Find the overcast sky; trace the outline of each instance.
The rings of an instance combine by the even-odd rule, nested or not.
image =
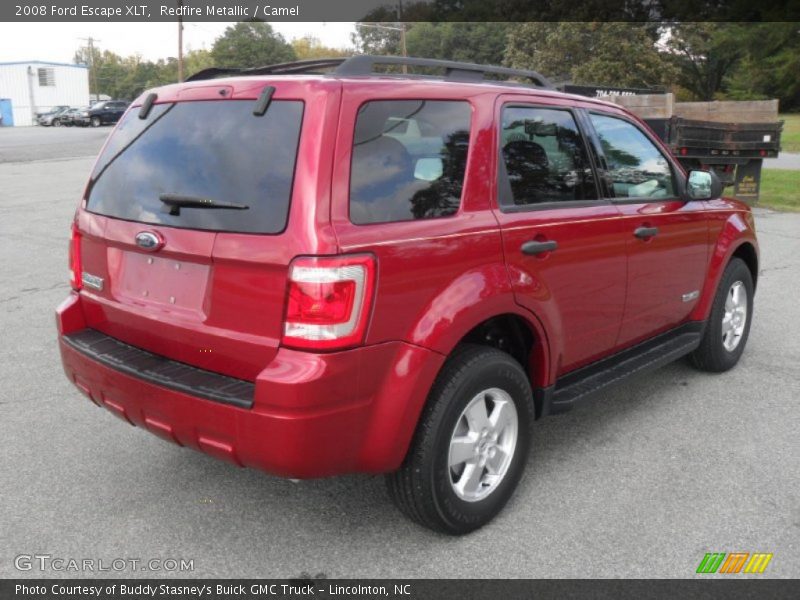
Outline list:
[[[154,23],[14,23],[2,22],[0,28],[0,62],[35,60],[59,62],[71,62],[75,51],[86,42],[79,39],[91,36],[98,40],[97,46],[124,56],[138,53],[148,60],[177,56],[177,24],[160,22]],[[350,34],[354,29],[354,23],[333,22],[325,23],[314,22],[310,23],[272,23],[273,27],[288,40],[309,35],[315,36],[325,45],[340,48],[351,46]],[[206,22],[198,23],[186,22],[184,32],[184,50],[205,48],[210,49],[214,41],[231,23]]]

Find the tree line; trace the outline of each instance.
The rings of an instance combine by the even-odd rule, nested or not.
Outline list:
[[[349,56],[355,52],[351,50],[324,47],[316,38],[309,36],[288,42],[266,22],[242,22],[228,27],[222,35],[217,38],[210,49],[196,49],[187,51],[184,55],[184,71],[187,76],[210,67],[254,67],[311,58]],[[92,70],[90,78],[90,93],[107,95],[114,99],[131,100],[150,88],[178,81],[178,60],[174,57],[153,61],[145,60],[139,55],[124,56],[95,46],[92,51],[85,47],[79,49],[74,56],[74,63],[89,65]]]
[[[750,99],[779,98],[782,111],[800,110],[800,24],[791,22],[751,23],[724,23],[538,22],[516,23],[478,22],[411,22],[403,24],[408,55],[506,66],[537,70],[554,81],[588,85],[670,89],[679,100]],[[253,67],[296,60],[363,53],[401,55],[401,33],[397,22],[378,22],[369,27],[356,27],[351,48],[328,48],[311,36],[288,42],[266,22],[244,22],[229,26],[210,49],[191,50],[184,55],[187,75],[210,67]],[[178,67],[176,58],[147,61],[138,56],[125,57],[95,48],[91,58],[86,48],[76,52],[75,62],[93,65],[99,93],[122,99],[132,99],[148,88],[177,81]]]

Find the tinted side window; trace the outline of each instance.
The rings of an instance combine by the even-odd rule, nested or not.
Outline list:
[[[470,103],[463,101],[414,101],[373,101],[365,103],[359,110],[355,130],[350,182],[350,218],[353,223],[364,224],[442,217],[454,214],[459,207],[467,161],[471,114]]]
[[[584,142],[572,114],[565,110],[524,107],[508,107],[503,109],[501,151],[510,189],[500,201],[505,205],[529,205],[538,203],[597,199],[597,192]]]
[[[607,169],[606,176],[613,191],[612,198],[663,198],[675,196],[676,189],[672,171],[666,158],[644,133],[632,124],[622,119],[591,113],[590,118],[599,138],[606,161]]]

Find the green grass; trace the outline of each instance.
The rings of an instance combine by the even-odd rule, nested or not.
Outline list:
[[[779,119],[784,120],[784,125],[781,137],[781,148],[783,152],[794,153],[800,153],[800,113],[787,114],[779,115]]]
[[[800,211],[800,171],[794,170],[763,169],[761,175],[761,180],[758,206],[790,211]]]

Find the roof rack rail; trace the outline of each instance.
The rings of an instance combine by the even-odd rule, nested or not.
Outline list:
[[[187,82],[211,79],[221,76],[230,75],[254,75],[277,74],[297,74],[315,72],[321,69],[336,67],[340,65],[348,59],[344,58],[330,58],[326,59],[313,59],[276,64],[252,68],[219,68],[213,67],[202,70],[192,75],[186,79]]]
[[[336,75],[347,76],[361,76],[375,74],[374,67],[378,65],[401,65],[434,68],[444,70],[444,79],[463,81],[483,81],[487,74],[502,75],[509,77],[516,77],[532,81],[538,87],[553,88],[552,84],[546,77],[535,71],[443,60],[408,57],[386,56],[356,55],[343,62],[335,71]]]
[[[225,75],[250,75],[318,73],[320,69],[332,69],[329,74],[339,76],[358,76],[381,75],[375,71],[376,65],[399,65],[423,67],[444,70],[443,79],[447,80],[479,82],[484,81],[487,74],[519,78],[528,80],[538,87],[553,89],[553,85],[546,77],[535,71],[443,60],[408,57],[357,55],[347,58],[314,59],[270,65],[260,67],[243,69],[229,68],[208,68],[192,75],[185,81],[195,81],[209,79]]]
[[[229,75],[234,75],[240,73],[242,69],[234,68],[220,68],[213,67],[204,69],[193,74],[184,80],[187,82],[212,79],[220,76]]]

